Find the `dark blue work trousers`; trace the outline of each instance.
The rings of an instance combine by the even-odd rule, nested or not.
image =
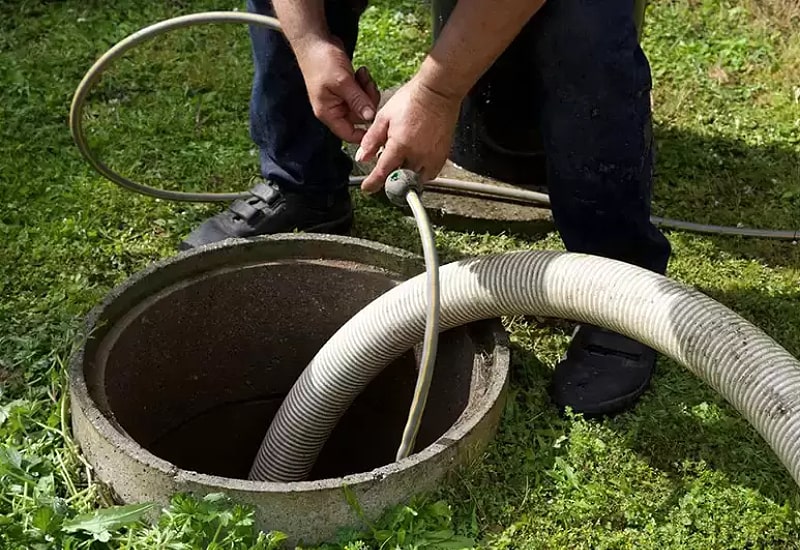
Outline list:
[[[530,66],[519,69],[534,72],[540,90],[535,90],[547,163],[547,181],[555,224],[568,250],[613,258],[664,274],[670,253],[670,243],[650,221],[653,156],[653,144],[650,101],[651,77],[649,63],[639,45],[633,17],[633,0],[551,0],[535,15],[516,39],[532,51]],[[251,27],[255,72],[250,110],[252,140],[259,146],[262,175],[289,190],[320,194],[339,193],[346,187],[352,165],[339,140],[314,116],[294,54],[282,34],[262,28]],[[327,0],[326,7],[329,29],[343,41],[351,57],[355,48],[360,15],[367,2],[363,0]],[[270,0],[247,0],[248,10],[273,16]]]

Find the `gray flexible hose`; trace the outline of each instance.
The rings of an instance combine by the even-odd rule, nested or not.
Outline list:
[[[538,315],[594,324],[616,331],[650,346],[684,366],[718,392],[754,426],[800,485],[800,363],[765,333],[729,309],[705,295],[658,274],[614,260],[580,254],[548,251],[521,251],[464,260],[441,266],[441,331],[478,320],[510,315]],[[276,481],[305,480],[329,434],[352,401],[385,366],[422,340],[425,328],[426,280],[424,273],[388,291],[359,312],[332,337],[310,363],[288,395],[267,432],[253,468],[253,479]]]
[[[249,197],[247,193],[197,193],[170,191],[156,188],[137,182],[125,177],[113,170],[104,163],[91,151],[83,129],[83,113],[89,93],[99,80],[103,72],[117,59],[141,43],[173,30],[201,24],[216,23],[242,23],[264,27],[278,31],[282,30],[278,20],[268,16],[245,12],[221,11],[196,13],[168,19],[143,28],[120,41],[102,55],[85,74],[74,93],[69,116],[69,125],[74,142],[85,159],[95,170],[111,181],[128,190],[156,198],[172,201],[205,202],[229,201]]]
[[[418,376],[408,418],[396,456],[398,461],[408,456],[413,450],[426,405],[432,379],[437,354],[441,304],[440,299],[439,262],[433,229],[419,195],[424,190],[418,174],[410,170],[398,170],[389,175],[385,185],[385,192],[392,202],[400,206],[408,204],[413,214],[420,236],[426,270],[426,298],[427,304],[423,345]]]
[[[102,73],[117,59],[125,53],[143,42],[172,30],[201,24],[220,23],[240,23],[265,27],[282,33],[282,29],[278,20],[268,16],[245,12],[221,11],[195,13],[165,20],[139,30],[116,44],[98,59],[87,72],[74,93],[69,116],[69,123],[74,142],[83,156],[92,167],[106,178],[128,190],[156,198],[171,201],[206,202],[230,201],[249,197],[249,193],[201,193],[172,191],[156,188],[131,180],[111,169],[94,154],[88,144],[83,127],[83,114],[89,93],[99,80]],[[438,178],[425,185],[450,194],[476,193],[495,201],[510,200],[526,202],[542,206],[550,205],[548,194],[521,189],[501,187],[484,183],[443,178]],[[718,234],[797,241],[800,236],[800,230],[778,230],[745,228],[702,224],[666,218],[652,217],[653,223],[662,227],[709,234]],[[352,176],[349,185],[359,186],[364,177]]]

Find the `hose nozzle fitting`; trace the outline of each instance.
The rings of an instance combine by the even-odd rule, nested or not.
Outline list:
[[[387,196],[392,203],[398,206],[404,207],[407,203],[406,197],[409,191],[415,191],[419,196],[423,191],[423,185],[418,174],[412,170],[406,169],[398,169],[391,173],[386,180],[384,189]]]

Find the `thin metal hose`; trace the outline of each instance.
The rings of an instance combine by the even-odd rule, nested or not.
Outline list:
[[[110,64],[130,50],[143,42],[170,31],[195,25],[211,23],[242,23],[259,26],[282,32],[279,21],[272,17],[246,12],[213,11],[185,15],[165,20],[143,28],[120,41],[102,55],[87,72],[76,89],[71,105],[69,119],[71,133],[76,145],[83,156],[94,169],[111,181],[129,190],[152,197],[170,201],[203,202],[231,201],[249,196],[245,193],[201,193],[170,191],[156,188],[128,179],[110,168],[94,154],[88,144],[83,127],[83,112],[90,91]]]
[[[640,341],[682,365],[713,388],[749,421],[800,485],[800,363],[768,335],[731,310],[711,298],[666,277],[623,262],[582,254],[551,251],[521,251],[477,257],[448,264],[440,268],[442,332],[475,321],[514,315],[536,315],[598,325]],[[319,351],[289,393],[268,430],[253,468],[252,479],[289,482],[306,479],[330,433],[353,400],[383,368],[425,338],[427,275],[422,274],[388,291],[355,315]]]
[[[202,24],[217,23],[240,23],[259,26],[282,32],[279,20],[268,16],[246,12],[211,11],[185,15],[165,20],[143,28],[122,40],[101,56],[86,73],[75,92],[70,109],[69,122],[72,138],[83,156],[94,169],[111,181],[129,190],[148,196],[169,201],[186,202],[215,202],[236,200],[249,197],[249,193],[205,193],[172,191],[156,188],[134,181],[119,174],[97,158],[88,145],[82,122],[86,102],[90,91],[110,64],[131,49],[147,40],[176,29]],[[477,182],[438,178],[425,185],[447,193],[458,194],[462,192],[477,193],[496,201],[511,200],[546,206],[550,204],[549,195],[521,189],[508,188]],[[800,239],[800,230],[778,230],[709,225],[667,218],[651,217],[656,226],[700,233],[730,235],[795,241]],[[358,176],[350,177],[350,185],[358,186],[365,178]]]
[[[425,328],[419,372],[409,415],[396,457],[398,461],[406,457],[412,452],[422,419],[430,389],[438,347],[438,338],[440,322],[440,300],[439,263],[433,230],[423,204],[415,191],[409,190],[406,196],[407,202],[414,216],[420,236],[426,269],[426,298],[427,302]]]
[[[396,457],[398,461],[408,456],[413,450],[426,405],[434,370],[438,346],[440,318],[440,309],[439,260],[436,248],[434,231],[419,195],[424,189],[418,173],[407,169],[400,169],[391,173],[385,183],[384,190],[390,201],[399,206],[409,206],[413,214],[421,240],[426,271],[426,318],[419,372],[410,410]]]

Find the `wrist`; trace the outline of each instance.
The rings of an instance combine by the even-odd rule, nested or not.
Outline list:
[[[421,65],[419,70],[415,76],[415,80],[423,87],[430,92],[448,100],[460,103],[470,90],[471,84],[461,81],[452,71],[448,71],[443,64],[432,57],[428,55]]]
[[[331,34],[324,29],[309,31],[293,36],[286,36],[295,53],[296,57],[300,58],[305,56],[310,51],[324,47],[328,47],[335,46],[335,42]]]

